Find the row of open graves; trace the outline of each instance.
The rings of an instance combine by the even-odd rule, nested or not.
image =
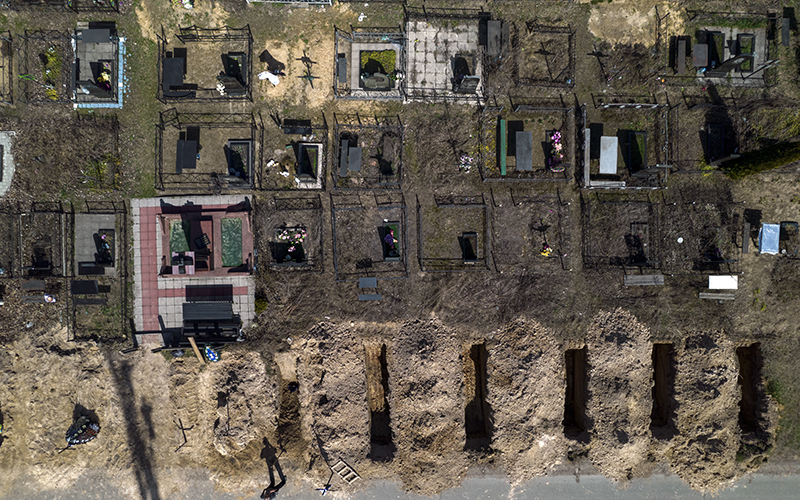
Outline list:
[[[28,206],[5,204],[0,208],[0,225],[2,233],[0,240],[0,289],[3,305],[14,306],[21,303],[26,308],[50,307],[65,310],[71,339],[77,334],[85,338],[123,339],[127,330],[127,246],[127,211],[124,202],[87,202],[84,206],[76,207],[66,203],[50,203],[35,203]]]
[[[466,450],[487,451],[493,447],[493,415],[499,410],[492,408],[490,401],[508,401],[502,397],[488,392],[511,390],[506,373],[493,367],[492,348],[488,343],[478,343],[468,347],[460,358],[463,368],[464,385],[463,419]],[[392,426],[392,412],[397,410],[390,407],[389,389],[392,385],[391,347],[384,344],[365,344],[365,364],[367,396],[370,409],[370,459],[375,460],[390,460],[396,451],[395,437],[399,434]],[[578,349],[570,349],[563,352],[562,374],[566,383],[562,395],[553,397],[563,400],[563,418],[560,422],[565,436],[580,442],[589,442],[595,430],[587,409],[594,406],[592,398],[603,399],[603,395],[593,394],[589,391],[593,357],[599,355],[585,346]],[[669,343],[654,343],[652,347],[652,358],[642,362],[651,375],[649,401],[638,401],[650,405],[650,432],[653,439],[668,440],[678,434],[678,428],[686,428],[697,422],[678,422],[676,414],[676,375],[678,379],[677,346]],[[765,413],[766,389],[762,375],[761,347],[758,342],[735,348],[736,366],[731,369],[738,372],[737,383],[740,390],[738,404],[738,423],[743,439],[763,439],[766,432]],[[487,380],[494,373],[505,379],[506,383]],[[614,408],[621,412],[632,411],[615,404]]]

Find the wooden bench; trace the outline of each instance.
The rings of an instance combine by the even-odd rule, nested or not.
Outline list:
[[[742,253],[745,254],[749,253],[750,234],[751,230],[751,223],[745,223],[744,226],[742,240]]]
[[[682,39],[678,41],[677,48],[677,73],[681,75],[685,73],[686,65],[686,40]]]
[[[45,292],[45,281],[41,280],[29,280],[22,283],[21,287],[22,291],[38,291]]]
[[[735,300],[735,294],[718,293],[714,293],[700,292],[699,297],[700,299],[719,300]]]
[[[664,276],[661,274],[657,274],[655,275],[624,275],[624,286],[664,286]]]
[[[73,298],[73,304],[78,305],[107,305],[107,298]]]
[[[377,288],[377,278],[373,277],[369,277],[365,278],[359,278],[359,288]]]
[[[781,42],[784,47],[789,47],[790,43],[790,24],[791,18],[782,18],[781,29]]]
[[[464,263],[468,263],[470,264],[478,262],[478,240],[476,232],[464,232],[462,235],[462,255]]]

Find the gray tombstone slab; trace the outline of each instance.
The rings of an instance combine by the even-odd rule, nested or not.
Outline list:
[[[695,44],[693,47],[693,63],[694,67],[705,67],[709,65],[708,56],[708,44]]]
[[[501,51],[502,23],[501,21],[491,20],[487,24],[487,55],[492,58],[499,56]]]
[[[349,145],[348,140],[342,140],[340,146],[340,177],[346,177],[348,172],[348,157]]]
[[[347,83],[347,60],[345,54],[339,54],[337,61],[337,73],[338,83],[344,84]]]
[[[781,38],[783,46],[788,47],[790,43],[790,18],[782,18],[781,32],[782,38]]]
[[[522,131],[520,132],[516,132],[516,169],[523,171],[532,171],[532,132],[528,131]]]
[[[603,136],[601,139],[600,164],[600,174],[610,174],[615,175],[617,172],[618,148],[618,139],[614,136]]]
[[[82,31],[81,40],[85,43],[111,43],[111,35],[109,29],[86,29]]]
[[[361,170],[361,164],[362,148],[354,147],[350,147],[349,150],[348,169],[351,171],[357,172]]]

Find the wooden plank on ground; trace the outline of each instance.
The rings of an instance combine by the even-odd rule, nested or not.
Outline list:
[[[745,254],[749,253],[750,234],[751,228],[751,223],[744,223],[743,235],[742,248],[742,253]]]
[[[188,338],[191,345],[195,354],[200,360],[204,365],[205,363],[205,359],[201,354],[199,349],[195,341],[194,337],[190,336]]]
[[[735,294],[718,293],[714,293],[700,292],[699,297],[700,299],[719,300],[735,300]]]
[[[660,286],[664,285],[664,276],[661,274],[657,274],[653,275],[624,275],[624,286]]]

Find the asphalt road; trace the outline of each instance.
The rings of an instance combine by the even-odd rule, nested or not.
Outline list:
[[[795,467],[790,474],[784,474],[786,469],[775,468],[774,474],[751,474],[736,482],[734,486],[714,495],[704,495],[692,490],[675,475],[654,475],[646,479],[633,481],[625,488],[620,488],[614,483],[598,475],[571,476],[565,475],[538,478],[516,486],[510,485],[505,479],[497,477],[476,477],[466,479],[459,488],[449,490],[434,498],[438,500],[584,500],[689,500],[702,499],[735,500],[776,500],[800,498],[800,475]],[[162,491],[126,496],[107,478],[97,471],[87,471],[72,488],[43,491],[33,491],[22,483],[1,498],[11,500],[124,500],[130,499],[157,500],[227,500],[259,499],[259,491],[224,494],[214,491],[212,482],[200,471],[173,470],[169,472],[185,476],[188,488],[180,493]],[[397,483],[379,481],[372,483],[367,490],[350,496],[337,492],[335,485],[325,499],[378,500],[417,500],[429,498],[403,492]],[[278,495],[277,500],[319,499],[321,495],[308,486],[295,483],[290,480]]]

